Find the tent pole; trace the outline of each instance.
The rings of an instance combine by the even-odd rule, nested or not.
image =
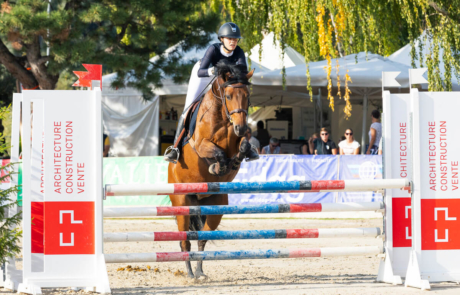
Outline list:
[[[367,91],[365,91],[363,99],[363,121],[362,130],[361,149],[361,154],[365,154],[366,152],[365,148],[366,130],[367,121],[368,107],[368,96]]]
[[[324,127],[323,124],[323,116],[322,101],[321,88],[319,88],[318,100],[319,108],[320,124],[320,128]],[[319,130],[315,131],[318,132],[318,131]]]

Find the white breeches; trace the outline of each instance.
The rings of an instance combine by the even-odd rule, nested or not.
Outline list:
[[[198,100],[198,96],[204,89],[209,83],[212,79],[214,77],[198,77],[198,71],[200,67],[201,61],[198,61],[194,66],[192,71],[191,76],[189,81],[187,94],[184,109],[184,114],[187,109],[194,101]]]

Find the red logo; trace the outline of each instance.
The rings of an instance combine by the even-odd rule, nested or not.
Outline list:
[[[45,255],[80,254],[95,254],[94,202],[45,202]]]
[[[392,205],[393,227],[393,247],[411,247],[412,243],[411,218],[411,198],[392,198]]]
[[[460,199],[421,199],[421,212],[422,220],[421,225],[422,235],[422,250],[456,250],[460,249]]]

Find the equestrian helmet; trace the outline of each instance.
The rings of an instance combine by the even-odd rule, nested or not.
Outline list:
[[[218,32],[218,39],[222,38],[222,37],[242,39],[239,27],[234,23],[232,22],[227,22],[221,26]]]

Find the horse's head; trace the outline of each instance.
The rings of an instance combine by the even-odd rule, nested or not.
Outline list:
[[[225,115],[232,124],[236,135],[240,137],[244,136],[248,128],[247,121],[249,102],[249,91],[247,86],[250,85],[249,79],[251,78],[254,72],[254,69],[246,75],[243,71],[241,67],[236,65],[230,65],[226,60],[222,60],[215,66],[218,74],[217,83],[217,91],[214,93],[221,98],[223,110]]]

